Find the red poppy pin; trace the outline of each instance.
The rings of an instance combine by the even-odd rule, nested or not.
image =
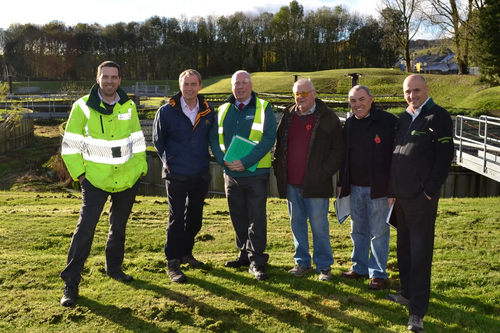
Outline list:
[[[381,142],[381,140],[379,136],[378,135],[377,133],[374,139],[374,141],[378,144]]]
[[[312,128],[312,124],[311,126],[310,124],[306,126],[306,128],[309,132]]]

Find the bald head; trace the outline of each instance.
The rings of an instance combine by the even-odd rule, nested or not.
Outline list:
[[[412,74],[407,77],[404,82],[404,86],[408,81],[420,81],[423,85],[427,86],[427,83],[425,79],[422,75],[418,74]]]
[[[425,103],[429,96],[429,88],[425,79],[422,75],[416,74],[407,77],[403,83],[403,87],[405,98],[411,110],[414,111],[421,107]]]

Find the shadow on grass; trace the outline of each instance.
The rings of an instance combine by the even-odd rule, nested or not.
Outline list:
[[[104,305],[98,302],[83,296],[80,296],[78,301],[79,307],[86,307],[89,311],[98,316],[102,317],[123,327],[128,330],[136,332],[175,332],[175,330],[170,330],[166,331],[157,327],[152,323],[143,320],[133,315],[132,309],[128,308],[122,308],[112,305]],[[128,318],[125,321],[124,318]]]
[[[144,280],[136,280],[128,285],[134,289],[151,291],[158,296],[168,299],[163,306],[152,309],[151,319],[175,322],[185,328],[190,327],[194,329],[258,333],[264,331],[262,327],[250,325],[250,318],[258,312],[289,327],[301,330],[318,332],[331,329],[333,320],[340,324],[336,328],[342,330],[358,329],[362,331],[390,332],[394,330],[383,327],[387,321],[405,327],[408,319],[407,307],[384,301],[385,294],[392,293],[390,289],[379,291],[368,291],[366,282],[345,280],[336,276],[331,283],[309,278],[292,278],[283,267],[268,265],[267,270],[271,278],[264,282],[255,281],[252,275],[246,273],[246,268],[228,269],[206,265],[202,271],[208,278],[188,274],[188,282],[180,286],[189,290],[196,286],[221,300],[215,306],[178,291],[169,290],[167,286],[154,284]],[[500,308],[468,297],[447,297],[433,292],[432,297],[441,303],[431,302],[431,308],[425,323],[427,332],[458,332],[466,328],[473,328],[477,331],[490,331],[499,326],[500,322],[494,318],[500,312]],[[135,316],[132,309],[100,304],[83,296],[79,303],[94,313],[135,332],[163,332],[165,328],[161,329],[153,323]],[[362,313],[357,315],[347,314],[356,310],[367,313],[373,313],[379,320],[365,319]],[[255,288],[257,296],[248,295],[249,289]],[[365,296],[373,293],[377,299],[372,301]],[[463,305],[463,309],[450,307],[456,304]],[[128,318],[128,322],[124,323],[122,318]],[[345,290],[344,285],[349,286],[349,291]],[[299,307],[294,307],[296,303],[300,303]],[[269,302],[266,297],[272,297]]]
[[[432,292],[431,297],[445,304],[449,304],[450,307],[431,301],[428,315],[433,318],[440,320],[441,322],[451,326],[456,325],[456,331],[460,331],[464,328],[470,328],[477,332],[487,332],[500,331],[500,319],[492,319],[491,317],[496,318],[500,318],[500,307],[492,305],[486,304],[476,299],[468,297],[449,297]],[[435,326],[437,331],[442,331],[447,328],[438,324],[430,323],[428,327]],[[452,315],[445,315],[449,313],[453,311]]]
[[[330,319],[335,319],[347,326],[375,329],[380,332],[390,332],[370,322],[358,317],[354,317],[343,313],[343,308],[369,303],[361,306],[363,311],[370,312],[370,307],[380,306],[357,295],[346,292],[340,289],[334,284],[327,282],[298,279],[285,272],[268,265],[267,269],[270,274],[270,280],[266,282],[258,282],[249,274],[247,278],[228,270],[212,269],[207,273],[216,277],[231,280],[240,284],[255,284],[267,293],[273,293],[281,298],[300,303],[309,309],[306,314],[291,310],[285,311],[270,304],[241,294],[235,291],[207,281],[195,278],[188,278],[191,282],[219,296],[235,301],[241,302],[258,309],[264,313],[282,322],[298,328],[312,327],[310,324],[319,325],[325,327],[329,324],[313,315],[319,313]],[[307,298],[299,294],[284,290],[282,286],[276,286],[272,283],[286,283],[290,281],[290,289],[311,292],[315,295],[311,298]],[[328,299],[341,302],[340,310],[325,305],[325,297],[328,305]],[[347,305],[342,304],[341,299],[346,301]]]
[[[189,313],[204,317],[204,324],[195,324],[191,317],[179,317],[178,311],[167,311],[177,318],[169,318],[169,314],[159,314],[164,320],[177,320],[184,326],[195,326],[206,330],[229,331],[256,333],[260,333],[265,332],[245,323],[241,317],[246,314],[247,309],[236,307],[230,310],[220,309],[194,299],[188,296],[178,292],[170,290],[143,280],[136,280],[129,285],[136,289],[148,290],[153,292],[160,296],[165,297],[189,309]],[[189,277],[188,281],[197,280],[196,278]],[[185,286],[189,286],[189,282],[185,284]]]

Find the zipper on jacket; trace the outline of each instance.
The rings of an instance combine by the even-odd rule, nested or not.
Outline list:
[[[101,124],[102,134],[104,134],[104,130],[103,125],[102,115],[100,115],[100,120]]]

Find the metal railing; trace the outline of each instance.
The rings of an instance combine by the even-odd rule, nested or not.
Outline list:
[[[479,118],[474,118],[463,116],[456,116],[455,136],[458,147],[456,153],[457,163],[469,169],[500,182],[500,118],[488,116],[482,116]]]

